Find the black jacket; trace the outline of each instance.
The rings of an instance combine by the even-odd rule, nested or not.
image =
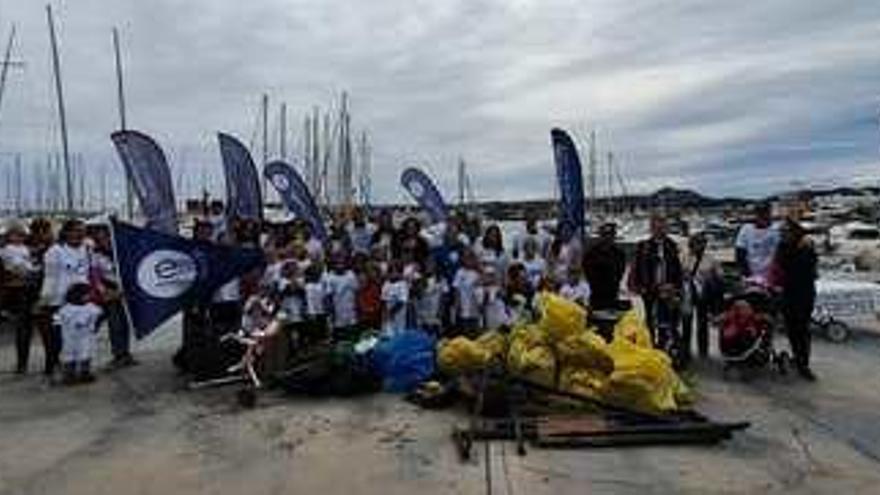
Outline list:
[[[639,242],[636,246],[635,254],[630,281],[631,288],[642,294],[654,293],[657,288],[655,277],[657,267],[660,260],[659,255],[661,241],[663,245],[663,259],[665,266],[664,283],[669,284],[677,288],[681,287],[683,279],[682,269],[677,246],[670,238],[664,237],[660,242],[652,238]]]

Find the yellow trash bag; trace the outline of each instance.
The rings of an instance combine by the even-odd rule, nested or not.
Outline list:
[[[539,324],[547,333],[552,340],[561,341],[570,336],[581,333],[586,329],[587,313],[583,307],[556,294],[544,292],[539,295],[539,306],[542,315]]]
[[[596,370],[580,368],[565,368],[560,372],[559,383],[559,388],[564,391],[600,400],[604,397],[605,391],[608,385],[608,375]]]
[[[640,347],[651,348],[652,344],[651,334],[645,322],[638,314],[635,310],[628,310],[615,325],[613,335],[613,340],[624,339]]]
[[[506,336],[497,331],[491,331],[485,333],[479,337],[476,341],[478,345],[487,351],[492,359],[503,357],[507,351],[508,342]]]
[[[687,394],[686,387],[672,368],[671,360],[665,353],[651,348],[639,346],[626,339],[617,339],[608,347],[614,362],[615,367],[609,378],[603,397],[610,403],[623,407],[646,412],[658,413],[674,411],[684,404],[682,400]]]
[[[450,340],[440,342],[437,357],[438,366],[440,370],[446,373],[453,374],[476,371],[485,368],[491,359],[491,353],[476,342],[465,337],[457,337]]]
[[[512,373],[550,387],[555,384],[556,361],[552,350],[547,342],[547,338],[538,325],[526,325],[515,329],[510,337],[507,361],[508,370]]]
[[[443,340],[438,345],[437,362],[441,371],[450,374],[454,374],[478,371],[487,367],[491,361],[497,358],[503,358],[507,348],[507,340],[500,332],[492,331],[484,334],[475,340],[460,336],[449,340]]]
[[[572,367],[588,369],[606,375],[610,374],[614,369],[614,361],[608,350],[608,344],[598,335],[592,331],[583,331],[578,334],[569,336],[556,345],[557,355],[561,364],[567,367]]]

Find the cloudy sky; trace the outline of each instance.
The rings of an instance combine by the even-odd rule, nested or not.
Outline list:
[[[758,2],[563,0],[258,0],[54,0],[73,149],[82,156],[89,184],[102,175],[113,178],[119,170],[108,135],[117,125],[110,27],[122,29],[130,126],[151,133],[167,149],[179,188],[196,191],[203,183],[222,191],[214,132],[225,129],[250,141],[257,134],[260,94],[267,92],[273,105],[271,131],[277,133],[277,104],[286,100],[291,112],[290,146],[295,154],[301,148],[303,116],[315,104],[329,109],[341,89],[351,92],[354,127],[369,131],[374,145],[374,196],[381,200],[402,200],[396,178],[406,165],[423,164],[450,196],[455,192],[455,160],[462,155],[468,162],[479,198],[549,197],[554,191],[549,131],[554,125],[568,128],[581,139],[596,128],[601,156],[613,150],[630,190],[646,191],[662,185],[690,187],[712,194],[759,195],[799,184],[880,183],[880,1],[776,0]],[[12,55],[27,65],[10,71],[0,115],[0,160],[8,168],[13,153],[22,152],[27,167],[59,148],[44,3],[36,0],[0,0],[0,27],[4,40],[13,21],[19,31]]]

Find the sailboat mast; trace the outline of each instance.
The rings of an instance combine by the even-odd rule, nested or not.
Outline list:
[[[286,147],[287,141],[287,106],[286,102],[282,102],[280,109],[279,136],[279,154],[281,159],[286,161],[287,157],[287,151]]]
[[[15,206],[16,214],[20,216],[22,212],[22,208],[23,204],[22,199],[22,177],[21,158],[21,154],[17,153],[15,157],[15,169],[14,173],[15,183]]]
[[[114,27],[112,30],[112,37],[114,49],[116,78],[117,86],[117,96],[120,130],[127,130],[127,112],[125,100],[122,62],[118,29]],[[123,180],[125,181],[126,207],[127,218],[132,219],[134,215],[134,205],[132,188],[127,176],[123,173]],[[106,207],[102,204],[102,210]]]
[[[61,129],[62,149],[62,153],[65,178],[66,206],[68,215],[74,213],[74,194],[70,164],[70,159],[67,128],[66,116],[60,70],[60,63],[54,22],[52,12],[51,5],[47,5],[46,7],[49,30],[56,91],[59,119]]]
[[[262,96],[262,106],[261,110],[262,120],[262,169],[267,165],[269,153],[268,146],[268,113],[269,99],[268,94],[264,93]],[[268,184],[264,176],[263,181],[263,200],[265,204],[268,190]]]
[[[13,23],[7,44],[2,65],[2,70],[0,70],[0,105],[2,105],[3,95],[4,95],[8,72],[9,67],[11,64],[10,60],[12,48],[16,32],[16,27]]]

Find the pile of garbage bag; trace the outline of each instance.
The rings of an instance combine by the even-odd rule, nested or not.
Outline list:
[[[635,311],[626,312],[615,326],[612,341],[608,344],[594,329],[587,326],[587,310],[555,294],[543,293],[537,298],[540,316],[537,322],[517,325],[507,336],[497,332],[490,332],[475,340],[459,337],[438,343],[438,366],[441,371],[451,375],[472,373],[483,369],[494,362],[505,364],[508,372],[539,384],[591,398],[612,405],[638,411],[658,413],[675,411],[691,402],[691,393],[673,369],[671,359],[663,352],[652,347],[649,329]]]

